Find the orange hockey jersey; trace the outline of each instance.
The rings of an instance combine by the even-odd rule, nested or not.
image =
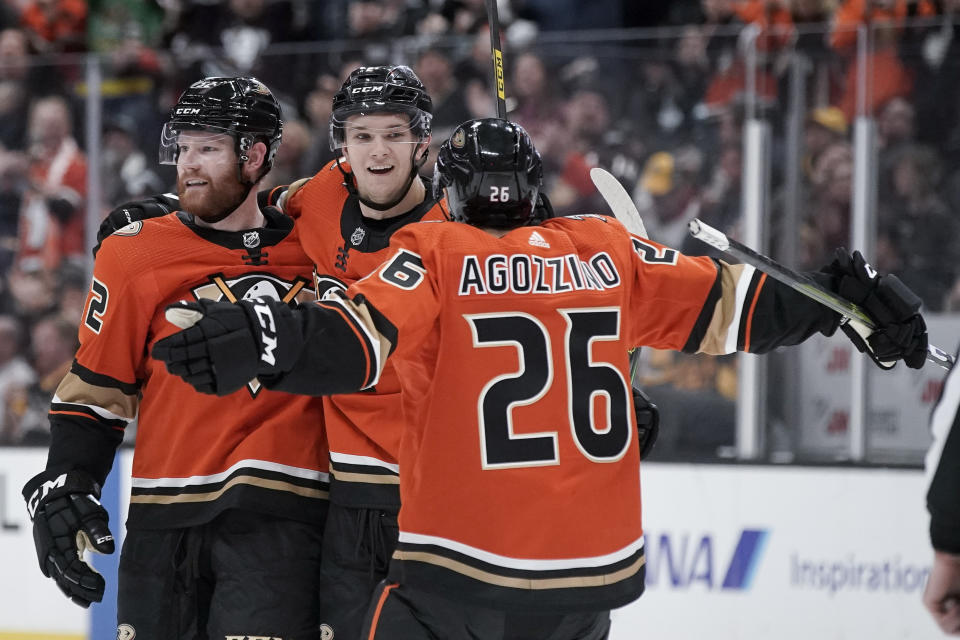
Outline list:
[[[410,222],[445,219],[442,207],[430,197],[408,213],[381,221],[363,218],[357,197],[350,195],[335,160],[327,165],[283,203],[285,213],[302,221],[298,225],[304,250],[315,263],[318,295],[332,288],[342,289],[376,269],[388,255],[388,246],[395,231]],[[351,507],[396,508],[399,504],[397,455],[402,420],[398,381],[392,365],[387,365],[376,386],[361,393],[331,396],[324,399],[326,426],[330,448],[330,464],[333,478],[331,500]]]
[[[359,387],[378,384],[386,362],[394,363],[401,383],[405,426],[399,455],[401,498],[399,545],[391,563],[391,579],[476,604],[529,611],[605,610],[638,598],[645,584],[639,463],[627,352],[636,345],[719,354],[742,350],[761,352],[837,328],[837,315],[749,267],[691,256],[628,234],[619,222],[603,216],[576,216],[512,230],[499,237],[467,225],[450,222],[413,224],[395,234],[392,259],[344,292],[331,292],[320,302],[290,312],[300,314],[309,350],[286,377],[311,375],[319,388],[349,380]]]
[[[328,498],[328,459],[321,400],[266,390],[255,380],[226,399],[200,394],[147,355],[155,341],[177,330],[164,317],[165,307],[177,301],[205,298],[232,301],[256,297],[271,297],[286,301],[314,299],[310,259],[302,252],[294,222],[273,208],[266,208],[267,226],[250,231],[226,232],[195,226],[190,215],[177,213],[128,225],[104,241],[99,251],[79,333],[81,344],[70,373],[60,382],[49,413],[54,437],[48,467],[79,466],[103,482],[124,428],[136,417],[137,427],[128,527],[163,528],[190,526],[208,521],[226,508],[241,508],[309,522],[322,522]]]

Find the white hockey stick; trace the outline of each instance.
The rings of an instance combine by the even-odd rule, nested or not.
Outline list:
[[[842,315],[842,322],[848,322],[864,339],[876,329],[876,323],[861,307],[844,299],[803,274],[794,271],[728,237],[720,231],[697,219],[689,221],[689,231],[692,236],[721,251],[741,261],[754,267],[786,285]],[[926,359],[948,369],[953,365],[954,360],[953,356],[929,343]]]
[[[591,169],[590,174],[591,179],[599,192],[616,217],[627,229],[631,233],[644,238],[648,237],[644,224],[637,208],[630,194],[614,176],[602,168],[596,167]]]
[[[590,176],[598,191],[604,199],[616,218],[621,222],[630,233],[644,238],[648,237],[640,214],[630,194],[614,176],[602,168],[596,167],[591,169]],[[640,362],[640,348],[636,347],[630,353],[631,383],[636,380]]]

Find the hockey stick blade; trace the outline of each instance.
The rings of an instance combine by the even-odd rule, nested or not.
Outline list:
[[[615,216],[627,229],[630,233],[644,238],[648,238],[641,216],[631,196],[623,186],[614,176],[604,169],[597,167],[591,169],[590,176],[595,186]]]
[[[688,223],[689,232],[692,236],[746,264],[753,266],[773,278],[840,314],[845,322],[863,326],[869,334],[877,325],[861,307],[837,295],[803,274],[794,271],[728,237],[720,231],[695,218]],[[948,369],[953,365],[954,359],[952,355],[931,344],[927,351],[926,359]]]

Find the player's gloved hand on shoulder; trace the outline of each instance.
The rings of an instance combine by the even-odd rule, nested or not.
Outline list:
[[[177,303],[166,308],[166,319],[183,330],[156,342],[152,352],[153,357],[164,362],[169,373],[180,377],[199,392],[223,396],[232,393],[260,375],[276,375],[288,371],[297,360],[303,343],[302,334],[289,306],[280,301],[259,298],[234,303],[205,300]]]
[[[120,229],[134,222],[165,215],[179,209],[179,199],[171,194],[164,194],[122,204],[112,210],[102,221],[97,233],[97,243],[92,252],[95,257],[104,239]]]
[[[928,337],[925,322],[919,312],[922,301],[894,274],[880,275],[867,262],[858,250],[851,254],[842,248],[837,248],[833,262],[820,270],[830,277],[830,288],[845,299],[858,305],[874,320],[876,328],[872,331],[859,322],[851,321],[840,326],[860,352],[867,353],[880,368],[891,369],[898,360],[903,360],[908,367],[921,368],[926,360]]]
[[[83,554],[86,549],[107,554],[114,553],[114,539],[108,527],[108,514],[99,502],[100,486],[90,475],[78,469],[61,473],[44,471],[27,482],[22,490],[33,525],[33,534],[40,567],[44,575],[53,579],[64,594],[77,604],[86,608],[90,603],[102,601],[105,586],[105,579],[84,561]]]
[[[635,412],[637,421],[638,439],[641,460],[646,459],[652,450],[659,434],[659,410],[646,393],[634,386],[632,389]]]

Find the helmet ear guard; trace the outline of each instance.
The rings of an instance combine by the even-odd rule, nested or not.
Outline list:
[[[452,220],[480,227],[510,229],[542,222],[545,217],[544,208],[538,206],[542,176],[542,161],[529,136],[519,125],[502,119],[490,118],[469,121],[457,127],[450,139],[444,142],[439,151],[435,168],[433,186],[434,196],[439,199],[445,190]]]

